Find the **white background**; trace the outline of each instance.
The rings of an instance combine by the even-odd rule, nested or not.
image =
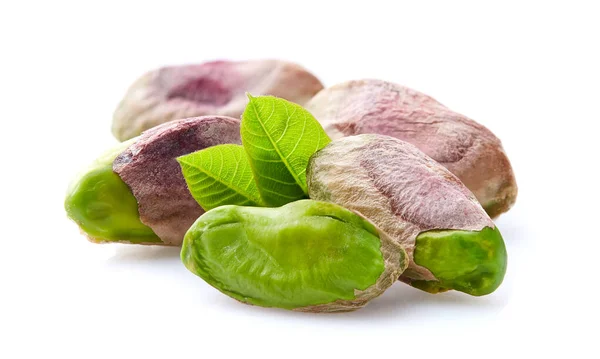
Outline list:
[[[590,3],[510,2],[423,2],[341,1],[214,1],[164,3],[28,1],[0,4],[0,213],[0,358],[87,358],[268,357],[337,358],[357,356],[398,358],[493,357],[557,354],[577,358],[598,357],[598,246],[599,198],[597,125],[600,120],[600,11]],[[504,284],[492,295],[476,298],[458,293],[430,295],[398,283],[362,310],[348,314],[316,315],[245,306],[217,292],[182,267],[177,249],[89,244],[65,216],[62,201],[71,176],[115,142],[110,132],[111,114],[130,83],[146,71],[162,65],[198,62],[214,59],[246,59],[272,57],[296,61],[314,72],[327,86],[350,79],[379,78],[403,84],[429,94],[451,108],[481,122],[501,138],[515,170],[520,191],[516,206],[497,221],[509,250],[509,266]]]

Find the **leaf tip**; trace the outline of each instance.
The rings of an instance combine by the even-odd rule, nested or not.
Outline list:
[[[246,92],[246,95],[251,102],[255,97],[254,97],[248,92]]]
[[[185,160],[185,158],[189,156],[189,154],[184,154],[186,155],[182,155],[175,158],[175,160],[180,164],[178,165],[183,165]]]

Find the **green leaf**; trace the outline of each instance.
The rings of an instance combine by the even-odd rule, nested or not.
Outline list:
[[[223,144],[208,148],[186,155],[177,158],[191,194],[205,211],[224,205],[262,206],[263,204],[256,186],[247,156],[241,145]]]
[[[310,157],[316,152],[321,149],[331,141],[319,123],[310,113],[300,106],[285,100],[270,96],[253,97],[248,95],[250,101],[242,115],[241,130],[242,141],[250,162],[261,197],[266,204],[272,206],[280,206],[293,201],[308,197],[305,171]]]

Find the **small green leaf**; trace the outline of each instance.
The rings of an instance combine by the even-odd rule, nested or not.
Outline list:
[[[272,206],[280,206],[293,201],[308,197],[305,171],[310,157],[316,152],[321,149],[331,141],[319,123],[310,113],[300,106],[285,100],[270,96],[253,97],[248,95],[250,101],[242,115],[241,130],[242,141],[252,168],[261,197],[266,204]]]
[[[241,145],[223,144],[208,148],[186,155],[177,158],[191,194],[205,211],[224,205],[262,206],[263,204],[256,186],[247,156]]]

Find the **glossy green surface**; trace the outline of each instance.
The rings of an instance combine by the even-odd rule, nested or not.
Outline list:
[[[224,206],[208,211],[195,222],[186,234],[181,254],[182,261],[188,269],[224,293],[240,301],[256,305],[290,309],[333,302],[339,299],[350,300],[355,298],[355,289],[363,290],[373,285],[384,271],[384,264],[379,236],[372,224],[338,205],[310,200],[301,200],[276,208]]]
[[[494,291],[501,283],[506,272],[507,258],[506,249],[501,235],[497,228],[487,227],[480,231],[442,230],[435,230],[424,232],[417,236],[414,254],[415,263],[429,269],[439,281],[412,281],[412,285],[423,290],[434,293],[450,289],[461,291],[476,296],[486,295]]]
[[[130,145],[132,141],[128,141],[120,144],[99,158],[85,171],[75,179],[69,189],[64,204],[68,216],[77,223],[82,230],[95,242],[106,242],[121,241],[135,243],[163,243],[153,231],[140,221],[137,202],[129,188],[112,169],[114,158]]]

